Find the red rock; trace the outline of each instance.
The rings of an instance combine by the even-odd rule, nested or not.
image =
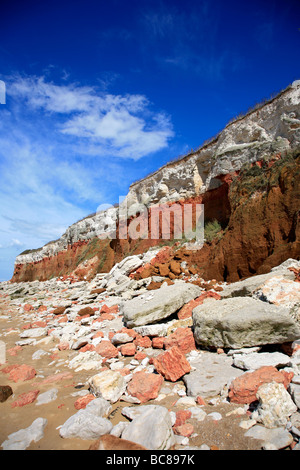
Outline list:
[[[174,382],[187,373],[191,371],[191,367],[184,354],[179,350],[177,346],[173,346],[164,353],[161,354],[155,358],[153,358],[153,364],[158,373],[159,373],[165,377],[165,379]]]
[[[136,345],[132,343],[128,343],[121,346],[120,347],[120,351],[123,356],[134,356],[136,352]]]
[[[40,392],[39,390],[34,390],[27,393],[22,393],[24,394],[19,395],[18,399],[11,404],[12,409],[13,408],[16,407],[20,407],[33,403]]]
[[[256,394],[258,389],[262,384],[274,381],[278,383],[281,383],[287,388],[293,377],[293,372],[289,373],[282,371],[278,371],[274,366],[264,366],[252,372],[245,373],[233,380],[230,386],[229,393],[228,395],[231,402],[242,404],[249,404],[257,400]]]
[[[13,364],[15,365],[10,365],[5,367],[1,369],[1,372],[5,374],[9,374],[14,368],[18,367],[18,364]]]
[[[201,406],[206,405],[205,401],[204,400],[201,396],[197,396],[196,400],[197,404]]]
[[[180,327],[175,330],[175,332],[168,336],[164,341],[164,345],[165,349],[173,348],[173,346],[177,346],[180,351],[184,354],[186,354],[192,350],[196,349],[194,337],[192,330],[188,327],[184,328]]]
[[[144,371],[134,373],[132,380],[128,384],[127,390],[130,395],[135,397],[139,399],[143,403],[148,401],[157,397],[160,389],[164,381],[163,377],[161,375],[152,373],[148,373]]]
[[[158,263],[163,263],[169,260],[172,255],[173,255],[173,251],[172,247],[171,247],[165,246],[167,247],[163,247],[157,254],[150,262],[151,265],[154,265]]]
[[[173,428],[174,434],[179,435],[186,437],[190,437],[193,433],[194,431],[194,427],[193,425],[189,423],[186,423],[179,426],[173,426]]]
[[[154,337],[152,340],[152,347],[158,349],[162,349],[164,348],[164,344],[165,338],[163,337]]]
[[[18,352],[22,350],[22,347],[18,345],[14,347],[7,350],[7,353],[12,356],[16,356],[18,353]]]
[[[148,356],[144,353],[145,352],[139,351],[135,354],[134,359],[135,359],[139,361],[144,359]]]
[[[101,314],[104,313],[118,313],[119,308],[118,305],[114,305],[110,307],[108,307],[105,303],[101,308],[100,312]]]
[[[200,303],[195,300],[197,299],[193,299],[183,306],[177,313],[178,320],[179,319],[185,319],[191,317],[192,317],[192,312],[195,307],[200,304]]]
[[[103,338],[104,337],[104,333],[102,331],[98,331],[93,335],[92,339],[98,338],[99,337]]]
[[[170,269],[172,273],[176,275],[180,275],[181,273],[181,269],[180,262],[176,261],[177,260],[172,260],[170,264]]]
[[[30,380],[35,377],[36,373],[35,369],[32,367],[25,364],[21,365],[19,365],[14,367],[10,372],[9,375],[9,379],[15,382],[21,381],[25,381]]]
[[[177,315],[179,319],[183,319],[187,318],[192,317],[192,312],[194,308],[203,303],[204,299],[209,298],[214,298],[220,301],[221,297],[221,296],[215,292],[211,291],[205,291],[207,292],[203,292],[200,296],[195,299],[192,300],[186,304],[178,311]]]
[[[168,276],[170,272],[169,268],[169,264],[167,263],[165,264],[159,264],[158,266],[159,270],[159,274],[163,277],[167,277]]]
[[[281,344],[281,348],[284,353],[290,356],[293,356],[300,348],[300,344],[299,344],[295,342],[287,342],[289,343],[285,343]]]
[[[183,424],[184,424],[187,419],[191,418],[192,414],[189,410],[180,410],[176,412],[176,420],[174,424],[174,426],[179,426]]]
[[[24,311],[27,312],[34,310],[34,307],[30,304],[25,304],[24,307]]]
[[[74,404],[74,407],[78,410],[86,408],[87,404],[91,402],[96,397],[92,394],[88,394],[82,397],[79,397]]]
[[[42,384],[49,383],[53,383],[58,382],[62,380],[73,378],[73,374],[72,374],[68,372],[62,372],[58,374],[54,374],[48,377],[41,382]]]
[[[111,342],[107,340],[102,340],[96,347],[96,352],[102,356],[108,359],[110,359],[118,356],[118,350]]]
[[[68,318],[67,315],[64,315],[60,316],[60,317],[58,321],[58,323],[64,323],[68,322]]]
[[[119,333],[125,333],[130,336],[134,338],[137,338],[135,337],[139,334],[134,330],[129,328],[124,327],[120,330],[116,332]]]
[[[80,348],[79,351],[79,352],[94,351],[96,350],[96,347],[94,345],[90,344],[86,344],[86,345]]]
[[[62,315],[66,309],[66,307],[63,306],[55,308],[53,312],[51,312],[55,315]]]
[[[85,316],[93,316],[95,313],[94,309],[90,307],[87,307],[80,309],[77,314],[78,315],[82,317]]]
[[[142,336],[138,334],[134,340],[134,344],[138,347],[138,346],[140,347],[147,348],[152,346],[152,342],[150,338],[147,336]]]

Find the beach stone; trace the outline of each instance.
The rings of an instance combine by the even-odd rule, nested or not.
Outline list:
[[[79,410],[81,409],[85,409],[88,403],[89,403],[93,400],[96,399],[94,395],[92,394],[87,394],[87,395],[80,397],[75,401],[74,405],[75,409]]]
[[[124,345],[120,346],[120,351],[123,356],[134,356],[136,352],[136,345],[132,343],[128,343],[126,344],[122,344]]]
[[[190,423],[184,423],[184,424],[176,426],[173,427],[174,434],[186,437],[190,437],[193,434],[194,430],[194,426]]]
[[[11,406],[13,408],[18,407],[22,407],[29,404],[33,403],[36,399],[40,391],[36,389],[29,392],[20,394],[17,400],[12,403]]]
[[[116,333],[111,339],[112,344],[114,345],[118,345],[126,343],[131,342],[133,341],[134,337],[124,332],[125,333],[121,333],[120,331],[120,333]]]
[[[37,442],[44,436],[44,429],[47,424],[47,419],[41,418],[37,418],[29,427],[25,429],[21,429],[9,435],[7,440],[2,443],[3,450],[24,450],[29,447],[32,441]]]
[[[180,327],[175,330],[175,332],[166,337],[164,342],[164,346],[166,350],[171,348],[176,345],[180,351],[184,354],[188,353],[192,350],[196,349],[194,337],[192,330],[188,327],[184,328]]]
[[[257,392],[260,386],[266,383],[275,382],[282,383],[286,389],[293,377],[293,373],[289,373],[285,371],[278,371],[274,366],[264,366],[252,372],[247,372],[233,380],[230,385],[228,395],[229,400],[234,403],[245,404],[249,404],[257,400]]]
[[[284,354],[279,352],[267,353],[254,352],[249,354],[238,354],[234,356],[233,362],[234,366],[246,370],[255,370],[260,368],[264,366],[283,367],[287,366],[290,362],[290,357]]]
[[[167,380],[174,382],[176,381],[184,375],[191,371],[191,367],[184,354],[179,350],[177,346],[173,346],[164,353],[160,354],[156,357],[152,359],[153,364],[158,373],[162,375]]]
[[[144,336],[137,334],[137,335],[133,341],[136,347],[144,348],[148,348],[152,346],[152,341],[148,336]]]
[[[164,344],[165,338],[163,337],[155,337],[153,338],[152,339],[152,347],[155,349],[162,349],[164,348]]]
[[[204,303],[193,310],[193,323],[195,340],[197,344],[207,347],[222,348],[231,348],[236,349],[260,345],[282,343],[297,340],[300,336],[300,325],[291,316],[288,309],[281,306],[271,304],[248,297],[235,297],[217,301],[208,299]]]
[[[159,289],[151,291],[149,293],[138,296],[128,301],[124,302],[120,305],[120,312],[123,315],[126,326],[131,328],[138,326],[156,323],[161,320],[168,317],[181,308],[185,304],[201,294],[201,289],[197,286],[180,281],[177,282],[169,286],[163,286]]]
[[[123,376],[117,371],[107,370],[95,375],[88,380],[89,390],[97,397],[102,397],[112,403],[116,402],[126,390],[126,383]]]
[[[300,408],[300,384],[292,383],[291,382],[289,389],[290,392],[294,402],[299,410]]]
[[[118,350],[111,342],[107,340],[103,340],[95,348],[97,353],[103,357],[109,359],[113,358],[118,357]]]
[[[85,409],[90,413],[100,417],[107,417],[107,416],[110,412],[112,407],[111,406],[110,402],[102,397],[97,397],[99,398],[93,398],[95,399],[88,402]]]
[[[2,403],[6,401],[13,393],[13,392],[12,388],[8,385],[0,385],[0,403]]]
[[[142,412],[128,424],[122,434],[122,438],[135,442],[145,447],[150,450],[168,450],[171,446],[175,444],[175,440],[170,415],[166,408],[158,405],[144,405]]]
[[[96,439],[102,435],[110,432],[113,426],[111,422],[107,419],[102,417],[96,416],[88,411],[87,408],[79,411],[68,419],[61,427],[59,433],[61,437],[66,438],[77,438],[89,440]]]
[[[36,338],[41,336],[45,336],[47,334],[48,328],[46,327],[43,328],[37,328],[27,329],[20,334],[20,337],[23,338]]]
[[[258,407],[254,414],[253,418],[262,423],[266,428],[275,428],[286,425],[289,418],[293,413],[297,411],[297,407],[282,383],[271,382],[273,383],[265,383],[259,387],[256,395],[259,402]]]
[[[205,352],[195,357],[190,357],[189,361],[193,369],[192,369],[190,373],[185,375],[183,378],[187,391],[187,395],[194,397],[200,396],[204,398],[219,395],[227,385],[229,383],[235,378],[243,374],[243,372],[239,369],[232,367],[232,358],[224,355],[218,355],[214,353]]]
[[[35,377],[36,373],[35,369],[32,367],[25,364],[21,365],[19,365],[14,367],[10,372],[9,375],[9,379],[15,382],[24,381],[30,380]]]
[[[270,429],[258,424],[250,428],[243,436],[254,438],[262,441],[262,446],[265,446],[271,444],[279,450],[287,447],[292,444],[293,440],[292,434],[287,431],[284,427],[281,427]]]
[[[127,391],[130,395],[138,398],[142,404],[152,399],[157,398],[161,387],[164,381],[163,377],[160,374],[148,373],[144,371],[140,371],[135,373],[132,378],[127,387]]]
[[[53,312],[52,313],[52,314],[57,315],[62,315],[65,311],[67,307],[63,306],[58,306],[60,307],[55,308]]]
[[[85,315],[91,316],[95,315],[95,310],[93,308],[89,307],[85,307],[81,309],[77,312],[77,315],[82,316],[87,316]]]
[[[69,361],[69,368],[75,369],[75,373],[76,372],[83,370],[87,370],[96,369],[100,368],[102,363],[102,359],[100,355],[94,351],[84,351],[86,352],[81,352],[77,354],[74,358]]]
[[[43,393],[38,395],[37,399],[36,406],[49,403],[50,402],[54,401],[57,399],[58,389],[54,388],[51,389]]]

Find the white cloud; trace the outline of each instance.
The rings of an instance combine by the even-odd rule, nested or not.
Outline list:
[[[33,109],[51,113],[56,113],[64,116],[57,125],[57,131],[67,136],[71,136],[76,138],[85,139],[85,147],[91,146],[98,149],[98,156],[114,156],[136,160],[167,147],[169,141],[173,134],[172,126],[169,118],[161,112],[156,113],[150,110],[150,104],[145,96],[135,94],[127,95],[98,94],[95,88],[72,84],[59,86],[49,82],[45,82],[44,77],[12,77],[7,92],[17,100],[22,100]]]
[[[65,83],[58,85],[48,81],[43,77],[25,77],[16,76],[5,78],[8,96],[8,104],[0,108],[0,246],[1,250],[0,279],[11,277],[15,255],[24,249],[37,248],[62,235],[68,226],[92,212],[103,202],[114,204],[118,199],[119,194],[125,194],[130,183],[137,178],[137,171],[132,162],[166,147],[173,132],[169,119],[164,113],[152,111],[152,107],[146,97],[138,94],[126,95],[99,94],[95,88]]]
[[[12,239],[11,243],[10,244],[11,247],[20,247],[24,245],[24,243],[23,243],[17,239]]]

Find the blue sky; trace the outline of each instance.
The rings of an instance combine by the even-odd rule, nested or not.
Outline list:
[[[24,1],[2,0],[0,10],[0,79],[6,84],[6,102],[0,106],[0,280],[11,279],[15,256],[26,249],[39,247],[61,235],[70,224],[95,211],[103,204],[113,204],[126,194],[131,183],[153,171],[172,159],[200,146],[202,142],[219,132],[230,119],[300,78],[300,40],[299,1],[284,1],[159,0],[59,0],[30,0]]]

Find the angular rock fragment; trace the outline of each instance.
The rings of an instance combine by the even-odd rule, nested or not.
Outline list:
[[[161,387],[164,381],[163,377],[160,374],[148,373],[144,371],[140,371],[135,373],[132,378],[127,387],[127,392],[132,396],[138,398],[141,403],[144,403],[152,399],[157,398]]]
[[[193,333],[191,329],[187,327],[186,328],[178,327],[175,332],[170,335],[165,339],[164,344],[165,349],[168,349],[176,345],[180,351],[184,354],[188,353],[192,350],[196,349],[194,337]]]
[[[148,405],[143,407],[143,412],[136,417],[125,429],[122,434],[122,438],[139,444],[150,450],[168,450],[175,442],[174,434],[172,428],[171,418],[168,410],[164,407],[156,405]]]
[[[235,349],[260,345],[265,344],[274,344],[293,341],[300,337],[300,324],[296,323],[290,315],[288,309],[250,298],[238,297],[234,297],[218,301],[208,300],[193,310],[193,321],[195,340],[197,344],[208,347],[223,348],[231,348]]]
[[[183,376],[191,371],[191,367],[184,354],[179,350],[177,346],[173,346],[165,352],[154,358],[153,359],[153,364],[158,373],[162,375],[167,380],[174,382]]]
[[[275,428],[286,425],[289,418],[293,413],[297,411],[297,407],[282,383],[271,382],[261,385],[258,390],[256,395],[259,402],[258,407],[253,416],[257,421],[262,422],[263,425],[268,428]]]
[[[21,429],[9,435],[7,439],[1,444],[4,451],[5,450],[25,450],[30,445],[32,441],[37,442],[43,437],[44,433],[44,429],[48,422],[47,419],[41,418],[37,418],[29,427],[25,429]]]
[[[249,404],[257,400],[257,392],[260,386],[266,383],[274,382],[283,384],[286,389],[293,377],[293,373],[289,373],[285,371],[278,371],[274,366],[265,366],[252,372],[247,372],[233,380],[230,385],[228,396],[232,403]]]
[[[79,410],[76,414],[72,416],[64,423],[59,432],[61,437],[66,438],[76,438],[85,439],[89,440],[96,439],[102,435],[110,432],[113,426],[111,422],[107,419],[99,416],[94,416],[85,409],[83,410]]]
[[[181,308],[184,304],[197,297],[202,293],[201,289],[197,286],[180,281],[177,281],[174,285],[166,286],[154,291],[150,291],[147,293],[127,301],[120,305],[120,311],[123,315],[124,321],[128,327],[132,328],[136,326],[140,326],[155,323],[163,319],[168,317]]]
[[[88,384],[91,392],[98,397],[102,397],[114,404],[121,396],[125,391],[126,387],[126,383],[123,376],[117,371],[107,370],[95,375],[88,380]]]

